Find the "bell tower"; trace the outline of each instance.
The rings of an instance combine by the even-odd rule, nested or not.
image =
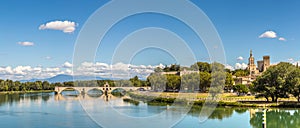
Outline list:
[[[256,66],[254,62],[255,62],[255,60],[252,53],[252,50],[250,50],[250,56],[248,60],[248,70],[250,71],[250,75],[254,75],[256,72]]]

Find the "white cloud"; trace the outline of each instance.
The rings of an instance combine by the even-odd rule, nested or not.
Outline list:
[[[230,65],[226,64],[225,67],[225,68],[230,70],[233,71],[235,69]]]
[[[24,41],[26,42],[18,42],[19,45],[26,46],[33,46],[35,44],[32,42]]]
[[[68,62],[65,62],[63,65],[64,68],[72,68],[73,66],[74,65]]]
[[[151,73],[155,71],[153,70],[157,67],[164,67],[162,64],[154,66],[150,65],[146,66],[147,65],[136,65],[120,63],[117,63],[109,65],[110,64],[95,62],[97,63],[87,62],[82,62],[79,67],[74,67],[74,75],[92,75],[99,76],[107,78],[112,78],[110,77],[116,78],[127,79],[137,75],[138,76],[141,78],[145,78]]]
[[[10,66],[4,67],[0,67],[0,79],[24,80],[29,80],[34,78],[37,79],[43,79],[52,77],[57,75],[60,74],[77,75],[94,76],[106,78],[115,78],[126,79],[130,78],[134,76],[138,76],[140,78],[146,79],[149,74],[153,72],[156,67],[163,67],[165,66],[161,64],[159,65],[136,65],[120,63],[113,64],[109,64],[97,62],[93,63],[91,62],[87,62],[81,63],[78,67],[74,67],[71,63],[67,62],[63,64],[55,67],[46,67],[38,66],[34,67],[28,66],[18,66],[14,67],[14,68]],[[73,66],[73,70],[69,68]]]
[[[42,71],[50,73],[59,72],[60,70],[60,68],[56,67],[52,67],[54,68],[47,68]]]
[[[283,41],[287,41],[286,40],[284,37],[281,37],[277,40]]]
[[[240,56],[238,57],[237,58],[238,61],[244,60],[245,59],[241,56]]]
[[[236,63],[235,65],[235,69],[245,69],[249,66],[247,64],[243,63]]]
[[[293,58],[289,58],[288,61],[290,62],[294,62],[294,59]]]
[[[33,70],[32,69],[30,66],[17,66],[17,67],[13,69],[14,73],[14,74],[21,75],[26,75],[28,71],[29,72]]]
[[[9,67],[0,67],[0,74],[4,75],[8,75],[13,74],[13,72],[12,67],[8,66]]]
[[[45,24],[40,25],[39,28],[41,30],[51,29],[52,30],[60,30],[64,32],[65,33],[71,33],[75,31],[76,27],[77,26],[75,22],[69,21],[65,20],[67,21],[52,21]]]
[[[273,31],[267,31],[265,32],[258,37],[260,38],[277,38],[277,34]]]

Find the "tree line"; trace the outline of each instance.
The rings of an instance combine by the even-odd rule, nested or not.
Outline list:
[[[234,80],[232,76],[232,72],[230,70],[226,70],[224,65],[216,62],[210,64],[206,62],[198,62],[188,67],[182,67],[179,65],[174,64],[169,67],[165,66],[162,70],[162,68],[158,67],[154,70],[155,72],[151,74],[147,77],[147,83],[151,86],[153,91],[179,91],[183,92],[185,91],[192,92],[196,91],[201,92],[206,92],[208,91],[218,93],[222,91],[224,87],[231,88],[234,82]],[[174,74],[163,73],[166,72],[179,72]],[[190,73],[180,74],[185,71]]]
[[[56,86],[55,82],[54,84],[50,84],[49,82],[45,81],[26,82],[23,83],[19,81],[5,80],[1,80],[0,78],[0,91],[24,91],[41,90],[54,90],[55,85]]]

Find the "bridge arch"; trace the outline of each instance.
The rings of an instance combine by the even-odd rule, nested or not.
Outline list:
[[[60,89],[59,87],[57,93],[60,94],[64,91],[69,90],[73,90],[79,93],[81,92],[79,88],[71,87],[61,87]]]
[[[94,87],[96,88],[92,88],[86,91],[85,93],[90,96],[95,97],[99,97],[104,94],[103,90],[100,88]],[[91,92],[93,91],[97,91],[95,92]],[[97,92],[98,91],[98,94]]]

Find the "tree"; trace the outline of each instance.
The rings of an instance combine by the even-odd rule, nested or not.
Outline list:
[[[192,65],[191,64],[191,69],[195,70],[199,70],[201,72],[211,72],[211,65],[209,63],[205,62],[198,62],[196,63]]]
[[[49,90],[50,89],[50,85],[48,81],[43,81],[42,85],[42,89],[45,90]]]
[[[249,91],[249,89],[246,85],[242,84],[237,84],[239,85],[235,85],[233,88],[235,92],[238,92],[238,96],[239,96],[243,93],[248,93]]]
[[[134,87],[140,87],[142,85],[140,80],[139,80],[138,76],[136,76],[132,78],[131,77],[130,81]]]
[[[13,90],[16,91],[20,91],[21,86],[21,82],[19,81],[15,81],[14,84]]]
[[[209,91],[213,98],[216,98],[217,95],[221,93],[222,93],[222,91],[224,87],[226,80],[226,72],[224,71],[225,67],[224,65],[216,62],[212,63],[211,66],[212,70],[211,75],[211,84],[210,89]]]
[[[295,66],[294,70],[292,70],[286,79],[286,84],[290,90],[289,92],[296,98],[299,103],[300,99],[300,69],[296,67]]]
[[[166,75],[167,79],[167,87],[168,89],[172,89],[174,92],[177,88],[179,90],[180,87],[181,77],[177,75],[169,74],[170,75]]]
[[[156,67],[154,70],[154,72],[159,73],[159,72],[163,72],[163,69],[159,67]]]
[[[211,85],[209,91],[213,98],[216,98],[217,95],[221,93],[222,93],[223,88],[225,84],[226,75],[225,72],[219,71],[214,71],[216,72],[212,72],[211,75]]]
[[[237,70],[233,71],[233,75],[237,77],[246,76],[248,76],[250,74],[249,70],[245,69],[235,69]]]
[[[207,72],[199,72],[200,78],[200,88],[204,93],[210,85],[211,83],[211,74]]]
[[[63,85],[66,87],[74,87],[74,82],[72,81],[68,82],[63,82]]]
[[[32,82],[30,85],[31,90],[42,90],[42,82],[40,81],[34,81],[36,82]]]
[[[225,85],[226,85],[228,90],[226,91],[229,91],[230,87],[231,89],[234,82],[234,80],[231,73],[226,72],[226,76]]]
[[[278,98],[284,98],[288,97],[289,87],[286,83],[286,80],[290,72],[296,67],[292,65],[292,64],[284,62],[282,62],[278,64],[279,65],[269,67],[266,71],[253,82],[254,87],[254,91],[258,93],[257,97],[265,97],[268,102],[270,100],[268,99],[270,96],[273,102],[277,102]]]
[[[194,92],[195,90],[199,90],[200,78],[199,73],[190,73],[192,74],[187,74],[182,76],[181,81],[181,89],[179,90],[183,90],[187,89],[187,91]]]
[[[154,73],[150,74],[147,78],[147,82],[150,83],[151,89],[155,91],[162,91],[166,90],[166,83],[167,81],[166,76],[162,75],[158,73]]]
[[[173,63],[170,67],[170,71],[180,71],[180,65],[174,64]]]
[[[173,64],[169,67],[168,68],[167,64],[163,70],[165,72],[178,71],[180,71],[180,65],[174,64]],[[159,73],[159,69],[157,69],[158,71]]]

